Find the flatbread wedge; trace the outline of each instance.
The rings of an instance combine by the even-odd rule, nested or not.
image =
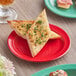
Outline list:
[[[23,38],[26,39],[26,35],[29,29],[30,27],[31,29],[31,27],[34,22],[33,20],[28,21],[26,20],[10,20],[8,21],[7,21],[11,27],[12,29],[13,27],[13,31],[14,29],[16,33]],[[50,33],[50,39],[55,39],[60,38],[60,35],[59,35],[53,31],[50,31],[51,35]]]
[[[56,39],[61,38],[61,36],[53,31],[50,31],[50,39]]]
[[[9,20],[11,21],[7,21],[11,27],[12,29],[13,27],[13,31],[14,29],[16,33],[23,38],[26,39],[26,35],[29,29],[34,22],[33,20],[28,21],[24,20]]]
[[[34,23],[28,31],[28,34],[27,32],[26,36],[29,46],[32,56],[33,57],[35,57],[41,50],[45,45],[50,38],[50,31],[49,24],[47,19],[46,12],[44,9],[42,12],[37,18],[34,22]]]

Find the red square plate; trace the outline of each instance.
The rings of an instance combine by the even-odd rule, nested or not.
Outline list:
[[[52,31],[53,31],[59,34],[61,37],[60,39],[56,39],[52,40],[50,39],[47,43],[39,53],[36,57],[33,58],[31,55],[30,50],[28,45],[27,40],[24,39],[18,36],[15,32],[14,30],[9,36],[8,39],[7,43],[8,41],[8,46],[11,52],[16,56],[24,60],[35,62],[45,62],[57,59],[64,55],[65,53],[66,55],[66,51],[67,52],[70,45],[70,39],[66,32],[57,26],[50,24],[49,25],[50,27]]]

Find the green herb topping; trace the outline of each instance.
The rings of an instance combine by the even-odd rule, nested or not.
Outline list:
[[[42,21],[40,20],[35,23],[39,24],[42,24]]]
[[[21,26],[22,28],[25,27],[25,24],[22,24]]]
[[[41,44],[42,42],[43,41],[39,38],[37,38],[35,44],[38,44],[36,43]]]
[[[26,35],[26,33],[23,34]]]
[[[34,33],[36,33],[36,30],[34,30]]]
[[[39,29],[38,28],[36,25],[34,29],[35,31]]]
[[[41,37],[44,37],[44,35],[45,34],[41,33]]]
[[[32,33],[29,32],[29,36],[33,36]]]
[[[31,24],[27,24],[26,29],[28,30],[31,26]]]
[[[39,32],[41,32],[43,28],[43,26],[40,26]]]

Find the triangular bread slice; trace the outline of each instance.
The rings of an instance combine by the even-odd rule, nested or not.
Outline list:
[[[37,22],[38,25],[39,23],[42,25],[41,27],[45,28],[43,30],[45,29],[47,32],[46,33],[48,33],[48,37],[46,38],[46,41],[45,40],[43,42],[45,42],[45,43],[43,43],[44,44],[36,47],[40,47],[36,49],[42,49],[43,46],[47,43],[48,40],[50,38],[50,39],[56,39],[56,38],[60,38],[60,35],[57,34],[58,34],[52,31],[51,32],[49,26],[47,19],[45,10],[43,11],[42,14],[41,13],[37,20],[35,21],[35,23],[34,22],[32,19],[31,21],[26,21],[26,20],[11,20],[11,21],[8,21],[9,24],[10,24],[10,25],[15,31],[19,36],[23,37],[24,39],[26,39],[26,34],[27,34],[27,32],[29,32],[29,29],[33,28],[33,26],[35,27],[36,25],[35,24]],[[40,50],[37,50],[36,53],[34,53],[34,55],[32,54],[33,57],[36,55],[36,53],[38,53]],[[42,21],[39,21],[39,19],[42,19]],[[27,35],[27,38],[30,39],[28,38],[29,35]],[[42,21],[45,23],[41,24],[42,23]],[[31,49],[31,45],[29,45]],[[28,39],[28,42],[30,44]],[[39,44],[41,44],[41,42]],[[27,30],[28,27],[28,30]],[[46,25],[44,26],[44,25]],[[46,30],[46,29],[48,29]],[[43,36],[43,34],[42,35]],[[42,17],[41,17],[42,16]],[[38,22],[37,21],[38,21]],[[33,23],[34,23],[34,24]],[[32,27],[31,26],[32,26]],[[31,27],[31,28],[30,28]],[[45,29],[46,28],[46,29]],[[48,30],[48,31],[47,30]],[[44,31],[45,32],[45,31]],[[36,45],[35,46],[36,46]],[[32,52],[31,53],[32,53]]]
[[[26,35],[29,29],[34,22],[33,20],[28,21],[24,20],[13,20],[9,21],[7,21],[10,25],[12,29],[13,27],[13,31],[14,29],[16,33],[23,38],[26,39]]]
[[[14,29],[16,33],[23,38],[26,39],[26,35],[29,29],[27,30],[28,25],[30,29],[31,28],[30,24],[31,25],[35,22],[32,20],[28,21],[24,20],[10,20],[6,22],[10,23],[9,24],[13,29],[13,31]],[[51,35],[50,34],[50,39],[55,39],[60,38],[60,35],[59,35],[53,31],[50,31]],[[25,25],[24,26],[24,24],[25,24]]]
[[[50,39],[56,39],[61,38],[61,36],[53,31],[50,31]]]
[[[28,31],[28,33],[26,35],[29,46],[32,56],[33,57],[35,57],[41,50],[45,45],[50,38],[50,31],[49,24],[47,19],[46,12],[44,9],[42,12],[34,22],[34,23]]]

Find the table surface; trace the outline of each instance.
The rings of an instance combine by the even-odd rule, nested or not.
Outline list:
[[[7,45],[7,39],[12,30],[9,26],[8,24],[0,24],[0,53],[4,56],[8,58],[12,61],[13,61],[14,64],[16,68],[17,76],[30,76],[34,73],[45,68],[46,68],[57,65],[64,64],[73,64],[71,63],[75,64],[76,62],[76,58],[75,60],[76,56],[76,53],[75,55],[76,51],[76,43],[75,45],[76,39],[76,19],[73,19],[61,17],[57,15],[56,15],[47,9],[47,8],[44,3],[44,0],[27,0],[29,1],[25,0],[15,0],[14,6],[13,4],[12,7],[17,10],[16,11],[18,14],[18,19],[23,20],[32,20],[36,18],[41,11],[45,8],[46,10],[49,22],[50,23],[56,25],[60,27],[66,31],[70,37],[71,41],[71,46],[68,53],[64,56],[59,59],[53,61],[42,63],[38,63],[28,62],[20,59],[13,55],[10,51]]]

